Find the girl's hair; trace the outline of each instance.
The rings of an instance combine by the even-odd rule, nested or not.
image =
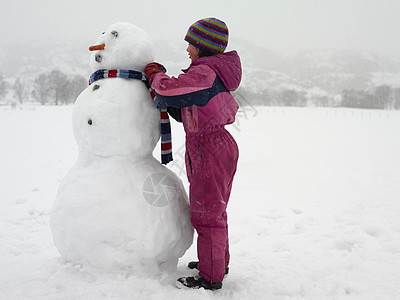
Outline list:
[[[209,56],[213,56],[219,54],[219,52],[211,52],[205,51],[201,49],[197,48],[198,50],[198,54],[199,58]]]

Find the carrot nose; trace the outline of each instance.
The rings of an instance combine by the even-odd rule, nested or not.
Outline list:
[[[101,45],[96,45],[89,47],[89,51],[104,50],[105,46],[105,44],[99,44]]]

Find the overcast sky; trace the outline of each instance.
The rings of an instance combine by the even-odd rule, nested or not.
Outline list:
[[[224,20],[228,25],[232,39],[243,37],[257,44],[278,52],[291,53],[306,49],[360,49],[383,53],[400,54],[400,0],[230,0],[186,0],[182,1],[166,0],[96,0],[92,1],[78,0],[0,0],[0,32],[1,42],[19,41],[28,42],[33,39],[40,39],[56,36],[67,41],[73,39],[81,40],[89,38],[95,41],[101,32],[114,22],[121,21],[131,22],[143,28],[154,38],[161,37],[181,41],[189,26],[195,21],[201,18],[214,16]]]

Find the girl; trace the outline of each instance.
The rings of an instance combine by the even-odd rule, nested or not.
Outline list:
[[[214,290],[221,288],[223,279],[228,270],[229,258],[227,215],[226,210],[238,161],[238,148],[235,140],[223,126],[233,123],[239,106],[229,92],[238,89],[242,75],[240,59],[236,51],[224,53],[228,40],[228,28],[223,21],[213,18],[204,18],[191,25],[184,39],[189,43],[187,50],[192,63],[178,78],[166,76],[164,67],[157,63],[148,64],[145,69],[156,95],[156,104],[158,108],[167,108],[170,115],[178,121],[183,123],[186,134],[186,149],[185,158],[187,174],[190,185],[189,195],[190,201],[190,215],[192,224],[198,233],[197,250],[199,262],[189,262],[189,268],[197,268],[200,276],[179,278],[176,285],[180,288],[202,288]]]

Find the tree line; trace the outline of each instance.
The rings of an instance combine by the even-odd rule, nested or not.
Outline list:
[[[289,89],[274,90],[262,89],[256,92],[241,87],[236,94],[240,95],[237,99],[240,105],[283,106],[290,106],[303,107],[307,106],[326,107],[343,107],[373,109],[393,109],[400,110],[400,89],[386,85],[382,85],[370,90],[343,90],[341,95],[309,95],[304,91]],[[77,97],[88,84],[86,78],[80,75],[68,75],[58,70],[53,70],[46,73],[39,74],[33,81],[27,83],[25,79],[17,78],[12,85],[0,74],[0,100],[4,99],[9,91],[13,91],[15,103],[23,104],[27,99],[31,99],[43,105],[49,104],[56,105],[64,105],[74,103]]]
[[[387,85],[383,85],[377,87],[372,91],[347,90],[343,91],[342,96],[342,101],[341,106],[348,107],[360,107],[372,109],[393,109],[400,110],[400,88],[393,88]]]
[[[82,75],[68,75],[58,70],[53,70],[48,72],[39,74],[32,82],[28,82],[22,78],[17,78],[12,85],[3,78],[0,74],[0,100],[4,99],[8,92],[12,91],[14,95],[13,101],[11,103],[17,104],[17,103],[21,104],[26,103],[28,99],[32,99],[37,102],[43,105],[49,104],[58,105],[64,105],[74,103],[77,97],[81,92],[81,91],[87,87],[87,81]]]
[[[237,100],[242,105],[280,106],[288,106],[303,107],[307,106],[322,107],[346,107],[353,108],[376,109],[393,109],[400,110],[400,88],[396,88],[386,85],[382,85],[368,91],[362,90],[343,90],[340,95],[309,95],[304,91],[292,89],[271,90],[263,89],[256,92],[243,88],[239,89]]]

